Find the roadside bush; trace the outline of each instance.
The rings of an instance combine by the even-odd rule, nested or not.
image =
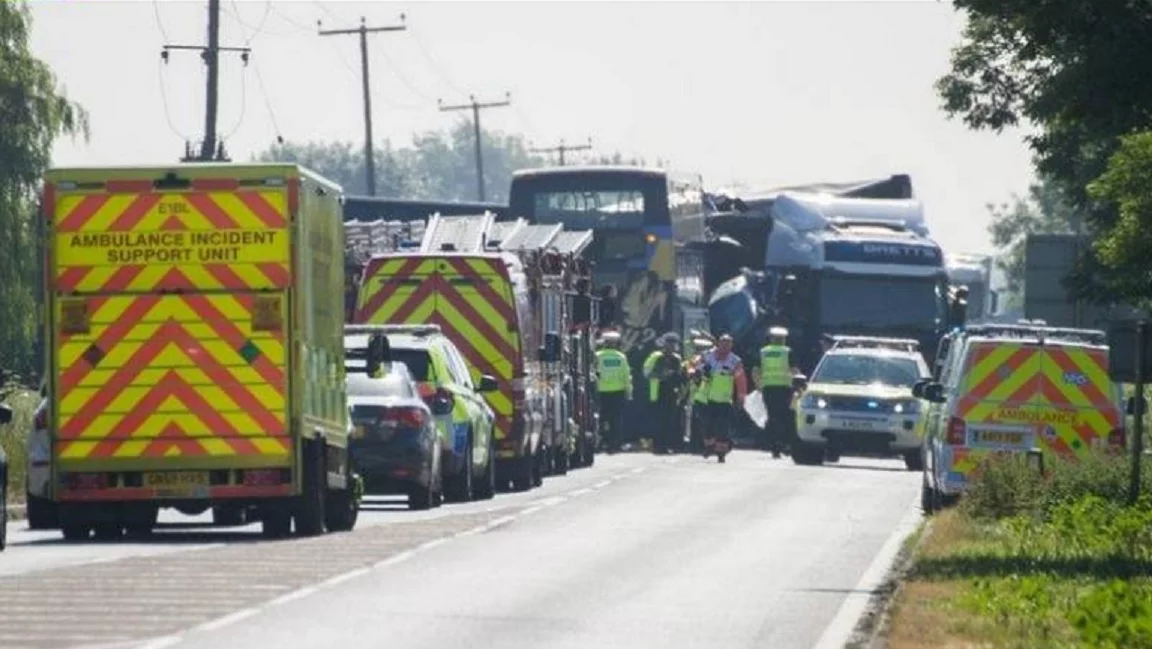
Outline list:
[[[22,500],[25,492],[27,438],[32,426],[32,417],[39,400],[35,392],[20,390],[9,392],[7,398],[2,401],[14,410],[13,421],[7,425],[0,425],[0,444],[8,458],[8,499]]]
[[[1093,496],[1106,503],[1126,505],[1128,497],[1131,457],[1098,452],[1077,460],[1055,459],[1048,458],[1043,475],[1022,456],[1010,455],[992,457],[973,478],[972,484],[962,500],[961,509],[966,516],[980,520],[997,520],[1020,515],[1028,515],[1048,520],[1060,506],[1081,501],[1085,496]],[[1142,473],[1143,493],[1152,495],[1152,465]]]

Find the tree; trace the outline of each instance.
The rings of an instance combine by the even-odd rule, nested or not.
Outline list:
[[[60,135],[88,135],[87,116],[81,107],[67,99],[58,89],[54,74],[47,65],[33,56],[29,50],[30,13],[24,2],[2,2],[0,6],[0,306],[0,369],[27,374],[36,371],[37,315],[41,310],[42,259],[43,239],[36,216],[38,191],[44,172],[50,164],[51,147]]]
[[[414,135],[411,146],[396,149],[388,140],[375,150],[377,193],[383,196],[435,200],[475,200],[477,196],[474,137],[471,121],[460,120],[448,131],[428,131]],[[341,184],[348,194],[365,194],[363,147],[349,142],[309,142],[278,145],[256,155],[255,160],[298,162]],[[481,137],[484,169],[486,201],[506,202],[512,172],[517,169],[537,167],[543,164],[542,159],[529,153],[521,136],[485,130]]]
[[[1045,179],[1029,186],[1027,198],[1013,195],[1011,202],[998,205],[986,205],[992,217],[988,229],[994,245],[1000,253],[997,264],[1005,273],[1007,292],[1019,296],[1024,288],[1025,239],[1030,234],[1074,232],[1076,227],[1076,213],[1055,183]]]
[[[1143,272],[1130,274],[1115,281],[1122,283],[1127,294],[1145,296],[1144,306],[1152,302],[1152,270],[1148,270],[1148,257],[1152,248],[1152,132],[1146,131],[1122,138],[1119,148],[1111,158],[1105,172],[1087,188],[1090,198],[1117,205],[1119,214],[1115,225],[1092,244],[1101,262],[1112,268],[1146,268]]]
[[[1057,186],[1073,207],[1084,211],[1087,234],[1104,235],[1116,225],[1119,215],[1115,204],[1091,200],[1086,187],[1103,172],[1122,135],[1152,128],[1152,77],[1138,73],[1152,57],[1152,14],[1145,3],[1122,0],[954,0],[954,4],[968,15],[961,42],[952,52],[950,72],[935,84],[947,114],[961,117],[970,128],[997,131],[1026,122],[1039,127],[1039,133],[1028,138],[1038,172]],[[1091,277],[1081,277],[1077,284],[1089,298],[1132,298],[1134,286],[1123,278],[1152,269],[1152,258],[1114,257],[1109,261],[1093,258],[1083,260],[1082,270],[1101,262]]]

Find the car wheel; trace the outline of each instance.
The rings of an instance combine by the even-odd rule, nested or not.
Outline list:
[[[0,552],[6,548],[8,515],[7,496],[7,489],[4,484],[0,484]]]
[[[922,479],[921,508],[924,514],[928,516],[935,514],[938,510],[936,499],[936,495],[930,485],[926,475],[924,475]]]
[[[450,478],[445,492],[449,502],[467,502],[473,499],[475,487],[473,477],[473,460],[474,456],[471,431],[469,432],[462,472],[458,475]]]
[[[815,466],[823,464],[825,449],[820,446],[801,442],[797,444],[796,448],[792,451],[792,458],[795,464],[806,466]]]
[[[487,455],[488,459],[485,470],[480,480],[474,486],[474,500],[487,500],[495,497],[496,487],[496,464],[495,453],[491,439],[489,438],[488,452]]]
[[[415,511],[422,511],[430,509],[434,507],[435,499],[435,492],[431,485],[427,486],[415,484],[410,488],[408,500],[409,509]]]
[[[924,467],[923,457],[920,449],[910,451],[906,451],[903,455],[903,457],[907,470],[912,471],[923,471]]]

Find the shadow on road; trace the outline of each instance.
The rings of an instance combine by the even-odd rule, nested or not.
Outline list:
[[[829,468],[847,470],[859,470],[883,472],[906,473],[911,473],[907,468],[902,465],[895,465],[889,466],[861,464],[846,462],[842,459],[839,463],[826,463],[822,466]]]
[[[119,539],[109,540],[90,539],[83,541],[69,541],[60,536],[23,541],[15,539],[9,543],[14,547],[111,545],[126,544],[165,545],[189,545],[223,543],[268,542],[270,539],[263,537],[258,527],[242,528],[232,528],[220,527],[207,523],[161,523],[156,526],[152,534],[146,535],[126,535]]]

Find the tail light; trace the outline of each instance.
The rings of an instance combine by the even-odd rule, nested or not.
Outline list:
[[[416,408],[388,408],[377,423],[382,427],[391,429],[406,428],[422,429],[426,421],[426,416],[423,410]]]
[[[40,431],[48,428],[48,407],[41,407],[36,412],[34,419],[34,430]]]
[[[950,445],[964,445],[967,443],[966,430],[966,425],[963,419],[956,417],[951,417],[947,426],[946,441]]]
[[[1122,427],[1121,427],[1112,430],[1108,436],[1108,446],[1114,449],[1125,450],[1127,446],[1126,430]]]

